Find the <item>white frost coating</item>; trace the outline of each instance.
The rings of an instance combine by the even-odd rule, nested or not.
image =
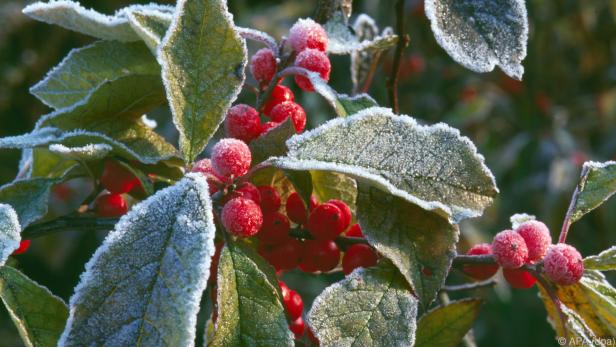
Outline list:
[[[589,161],[588,161],[583,164],[583,169],[587,170],[590,169],[600,169],[605,168],[609,166],[616,165],[616,161],[599,162]]]
[[[521,64],[527,53],[526,47],[528,39],[528,21],[525,0],[500,0],[496,1],[480,0],[426,0],[424,4],[426,16],[430,20],[433,33],[439,45],[458,63],[475,72],[490,72],[497,65],[510,77],[521,80],[525,69]]]
[[[151,129],[156,129],[158,125],[157,121],[153,119],[148,118],[147,115],[143,115],[141,118],[141,120],[145,126],[146,126]]]
[[[341,163],[307,159],[300,159],[296,157],[301,150],[303,143],[320,136],[338,127],[344,127],[348,128],[357,122],[361,122],[372,117],[382,117],[398,123],[400,127],[404,126],[415,129],[420,134],[430,135],[440,132],[449,134],[466,147],[480,166],[480,173],[489,180],[494,194],[498,192],[496,185],[495,178],[485,164],[484,157],[478,153],[476,147],[468,138],[461,136],[459,130],[450,127],[444,123],[440,123],[430,126],[419,125],[413,118],[404,115],[398,116],[393,114],[390,109],[379,107],[372,107],[361,111],[350,117],[333,119],[319,127],[301,134],[292,136],[286,143],[289,150],[287,157],[277,157],[270,160],[277,167],[294,170],[317,170],[334,171],[347,174],[357,179],[367,181],[371,184],[391,194],[402,198],[427,210],[431,210],[448,217],[454,222],[458,222],[463,219],[480,216],[483,209],[475,209],[462,206],[449,206],[438,200],[425,200],[398,188],[378,172],[365,170],[360,167]],[[407,166],[407,170],[414,169]]]
[[[139,9],[131,8],[131,10],[127,10],[126,13],[129,23],[132,28],[143,40],[148,46],[154,55],[156,55],[157,50],[162,38],[159,33],[155,32],[153,28],[147,26],[138,19],[136,15],[144,16],[159,22],[160,24],[164,23],[168,26],[172,19],[172,15],[155,10]]]
[[[338,13],[324,25],[326,31],[329,39],[328,43],[327,52],[331,54],[341,55],[350,54],[356,52],[379,47],[387,48],[395,44],[397,37],[393,32],[384,30],[380,35],[376,35],[369,39],[364,39],[360,40],[356,35],[351,32],[341,19],[342,14]],[[376,27],[372,18],[365,14],[361,14],[356,20],[355,25],[367,23]]]
[[[48,144],[56,139],[60,136],[61,132],[59,129],[48,127],[36,129],[30,133],[26,134],[8,137],[0,138],[0,148],[21,149],[30,148]]]
[[[21,227],[16,213],[10,205],[0,203],[0,266],[3,266],[8,258],[15,250],[19,248],[21,238],[20,237]]]
[[[197,314],[202,293],[207,284],[211,260],[215,250],[213,242],[215,231],[212,209],[206,180],[199,174],[190,174],[173,186],[160,191],[146,200],[134,206],[128,214],[123,216],[86,265],[86,269],[70,300],[70,315],[58,345],[63,346],[101,345],[188,346],[194,343]]]
[[[73,158],[78,159],[94,160],[103,158],[114,149],[108,144],[89,144],[84,146],[74,147],[68,147],[61,144],[53,144],[49,146],[49,151],[54,153]]]
[[[39,2],[26,6],[23,10],[24,14],[34,19],[50,24],[58,25],[64,28],[105,40],[116,40],[126,42],[135,41],[139,41],[140,37],[135,33],[128,22],[126,12],[134,10],[145,10],[158,11],[162,14],[168,14],[172,11],[172,7],[165,5],[152,4],[146,5],[134,5],[120,10],[111,16],[102,14],[91,9],[87,9],[83,7],[78,3],[71,1],[59,0],[57,1],[51,1],[47,3]]]
[[[525,222],[530,221],[536,220],[536,216],[527,214],[525,213],[521,213],[519,214],[515,214],[510,217],[510,221],[512,225],[512,229],[514,230],[518,228],[521,224]]]
[[[252,28],[240,27],[236,26],[236,30],[239,35],[243,38],[261,42],[265,44],[273,53],[275,57],[278,57],[279,50],[276,41],[273,37],[266,33]]]

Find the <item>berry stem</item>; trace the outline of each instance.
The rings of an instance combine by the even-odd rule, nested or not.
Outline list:
[[[334,240],[339,247],[343,250],[352,245],[357,244],[365,244],[369,245],[366,239],[357,237],[338,236]],[[315,238],[308,231],[298,227],[293,229],[289,232],[289,236],[299,239],[305,239],[312,240]]]
[[[92,232],[97,231],[108,231],[112,229],[118,221],[118,218],[83,217],[81,216],[66,216],[50,221],[31,225],[24,229],[21,234],[23,239],[31,239],[45,236],[62,231],[75,230]]]
[[[453,263],[454,265],[473,264],[496,264],[496,262],[493,255],[458,255],[454,258]]]
[[[257,104],[256,109],[260,112],[267,101],[270,97],[276,85],[278,85],[281,79],[285,77],[282,73],[295,59],[295,52],[280,58],[280,62],[277,66],[277,72],[271,80],[266,89],[259,95]],[[284,40],[280,45],[280,49],[272,49],[272,51],[277,53],[280,56],[282,53],[285,42]]]
[[[496,279],[492,278],[484,281],[475,282],[458,285],[452,285],[448,286],[446,285],[441,288],[442,291],[450,292],[474,290],[475,289],[487,287],[494,287],[497,283]]]
[[[394,113],[398,114],[399,112],[398,90],[399,72],[404,50],[410,44],[410,37],[405,32],[405,0],[397,0],[395,5],[396,17],[396,34],[398,35],[398,39],[394,55],[394,59],[391,74],[388,80],[387,85],[390,103]]]
[[[584,166],[580,175],[581,178],[573,194],[566,214],[563,223],[560,234],[558,243],[565,243],[566,241],[569,229],[572,223],[571,219],[572,219],[575,208],[580,192],[580,187],[584,185],[588,176],[589,167]]]

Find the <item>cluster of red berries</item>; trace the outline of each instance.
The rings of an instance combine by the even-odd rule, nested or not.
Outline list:
[[[103,217],[118,217],[127,213],[128,209],[128,205],[123,195],[138,189],[143,189],[140,180],[127,168],[114,159],[107,159],[104,164],[103,172],[100,177],[100,184],[106,191],[99,195],[94,202],[94,210],[97,215]]]
[[[568,285],[576,283],[581,279],[584,271],[583,261],[579,252],[572,246],[565,244],[551,244],[552,240],[549,230],[545,224],[539,221],[532,220],[520,224],[515,230],[505,230],[497,234],[494,238],[492,244],[479,244],[472,247],[466,254],[471,255],[486,255],[493,254],[497,264],[467,264],[464,268],[465,273],[478,280],[484,280],[491,277],[498,271],[499,265],[503,268],[503,275],[512,287],[524,289],[532,287],[536,282],[536,278],[522,267],[528,264],[542,264],[544,274],[553,282],[562,285]]]

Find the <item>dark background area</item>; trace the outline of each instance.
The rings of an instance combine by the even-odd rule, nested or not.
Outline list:
[[[409,114],[426,123],[444,122],[459,129],[475,143],[495,176],[501,192],[496,202],[483,217],[462,224],[461,253],[475,242],[489,242],[495,233],[509,227],[509,216],[521,212],[533,214],[547,223],[556,239],[582,164],[585,160],[616,160],[616,1],[528,0],[530,35],[523,83],[512,80],[499,71],[483,74],[471,72],[458,65],[435,43],[420,1],[408,0],[406,15],[411,44],[405,55],[401,69],[400,100],[401,113]],[[28,88],[37,82],[72,49],[93,42],[91,38],[31,20],[21,14],[21,8],[30,2],[3,0],[0,6],[0,92],[0,136],[17,135],[31,130],[35,121],[49,110],[28,93]],[[536,290],[513,290],[503,285],[471,294],[485,297],[487,301],[473,330],[480,346],[555,346],[554,333],[546,320],[545,312]],[[64,234],[34,241],[30,252],[18,258],[18,265],[26,274],[66,300],[70,297],[84,265],[105,235],[69,232]],[[230,0],[229,5],[238,25],[256,27],[280,39],[297,18],[312,15],[317,1],[264,1]],[[616,198],[572,226],[569,239],[585,256],[594,254],[616,243]],[[289,273],[284,278],[304,296],[307,305],[328,284],[341,276],[301,276],[297,273]],[[354,1],[354,17],[363,11],[375,18],[381,27],[394,25],[393,1],[366,1]],[[321,98],[296,91],[296,96],[307,110],[310,127],[320,124],[333,114]],[[350,93],[349,56],[332,57],[333,68],[331,84],[337,91]],[[384,77],[389,74],[392,52],[386,52],[370,92],[381,105],[388,105]],[[0,185],[15,178],[20,152],[3,150],[0,154]],[[0,346],[22,345],[3,307],[0,316]],[[110,13],[128,4],[129,0],[90,1],[81,2],[103,13]],[[457,283],[465,279],[455,274],[450,282]],[[252,101],[252,95],[242,95],[242,100]]]

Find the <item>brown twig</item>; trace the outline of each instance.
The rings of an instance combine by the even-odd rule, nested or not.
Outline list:
[[[410,38],[405,32],[405,0],[397,0],[395,5],[396,17],[396,33],[399,37],[394,54],[394,59],[391,74],[387,82],[387,86],[389,97],[389,101],[395,114],[399,113],[398,89],[399,73],[400,67],[405,48],[409,46]]]
[[[572,223],[571,220],[580,192],[581,186],[583,186],[588,176],[589,167],[584,166],[580,175],[580,181],[577,186],[573,194],[566,214],[564,219],[559,238],[559,243],[565,243],[567,238],[569,229]]]
[[[493,255],[457,255],[453,261],[453,265],[474,264],[495,264],[496,262]]]

